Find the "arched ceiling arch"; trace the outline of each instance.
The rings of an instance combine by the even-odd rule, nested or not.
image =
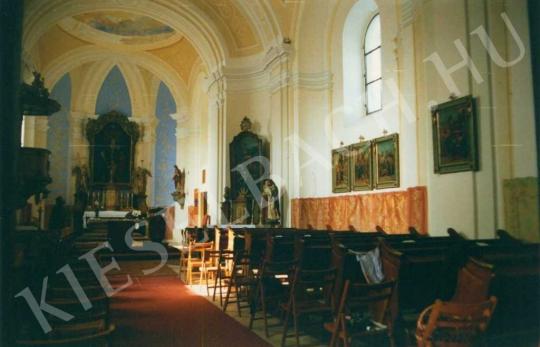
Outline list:
[[[139,77],[130,73],[130,68],[125,68],[125,62],[141,67],[157,77],[166,84],[173,94],[178,105],[187,105],[188,97],[188,89],[186,84],[176,71],[154,55],[144,52],[116,52],[105,49],[92,46],[82,47],[69,51],[58,58],[43,71],[43,76],[48,87],[53,86],[61,77],[65,73],[73,70],[82,65],[92,62],[100,62],[100,64],[93,64],[88,73],[85,88],[90,91],[94,91],[98,89],[109,70],[115,65],[124,66],[123,72],[128,86],[141,83]],[[87,107],[93,102],[90,100],[81,100],[81,104]],[[93,98],[92,93],[88,93],[87,97]]]
[[[118,0],[114,1],[106,0],[83,1],[79,0],[35,0],[30,2],[26,10],[23,31],[23,48],[28,51],[34,46],[42,35],[63,19],[90,12],[101,11],[125,11],[149,17],[166,24],[187,38],[195,48],[201,58],[210,69],[214,69],[223,64],[229,54],[227,45],[225,40],[210,18],[196,6],[186,6],[186,2],[166,0],[151,1],[147,0]]]
[[[164,43],[172,44],[182,36],[189,40],[209,70],[215,70],[229,59],[260,53],[282,38],[281,26],[270,0],[255,1],[249,0],[117,0],[95,0],[91,1],[75,0],[34,0],[29,2],[26,10],[23,31],[23,48],[28,51],[36,44],[41,35],[57,24],[73,35],[91,43],[99,41],[101,45],[112,45],[116,42],[126,42],[127,39],[113,35],[107,38],[101,33],[73,19],[77,16],[84,16],[90,13],[117,12],[127,12],[147,17],[160,22],[174,30],[176,34],[163,39]],[[143,48],[156,48],[154,43],[140,43]]]

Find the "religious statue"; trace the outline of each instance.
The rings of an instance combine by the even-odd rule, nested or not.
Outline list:
[[[252,126],[252,122],[247,116],[242,119],[240,126],[242,132],[251,131]]]
[[[261,204],[262,212],[262,224],[276,226],[280,224],[281,214],[280,215],[279,193],[278,189],[274,182],[270,179],[266,179],[263,181],[262,194],[262,200]]]
[[[72,170],[72,173],[75,177],[75,192],[78,193],[88,193],[89,189],[89,179],[88,170],[87,166],[83,164],[83,165],[79,166],[75,166]]]
[[[186,194],[185,193],[185,170],[180,170],[177,165],[174,165],[174,174],[173,178],[175,189],[175,191],[170,195],[172,195],[174,200],[179,203],[181,208],[183,209],[184,207]]]
[[[134,173],[134,179],[133,190],[134,194],[142,196],[146,196],[147,183],[148,177],[152,177],[151,172],[147,169],[142,166],[144,162],[145,161],[141,161],[141,166],[137,167],[137,168]]]
[[[141,161],[141,166],[137,167],[134,173],[133,188],[133,192],[135,196],[136,204],[136,208],[144,214],[148,213],[148,207],[146,201],[146,196],[147,181],[148,177],[152,177],[152,176],[149,170],[143,167],[144,161]]]
[[[230,223],[232,215],[232,203],[230,193],[230,189],[229,187],[225,187],[223,196],[224,200],[221,204],[222,220],[222,224],[226,224]]]
[[[85,211],[88,204],[88,200],[90,188],[89,175],[87,166],[83,164],[84,165],[77,166],[72,169],[72,173],[75,177],[75,199],[73,207],[73,222],[74,230],[78,232],[82,231],[83,225],[83,216]]]

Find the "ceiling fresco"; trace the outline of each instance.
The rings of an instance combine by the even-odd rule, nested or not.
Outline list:
[[[136,36],[153,36],[155,35],[166,36],[174,34],[174,30],[170,27],[160,22],[149,17],[123,12],[116,12],[109,11],[105,12],[97,12],[87,13],[75,16],[74,19],[87,25],[97,30],[110,34],[129,37]]]

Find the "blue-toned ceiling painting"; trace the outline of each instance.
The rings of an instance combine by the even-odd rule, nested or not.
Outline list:
[[[113,111],[117,111],[129,117],[132,113],[131,101],[128,88],[124,78],[119,68],[115,65],[111,70],[105,79],[101,87],[97,98],[96,107],[96,114],[104,114]]]
[[[57,196],[61,196],[67,200],[68,183],[70,182],[69,153],[69,115],[71,107],[71,80],[69,74],[65,74],[55,85],[52,89],[51,94],[51,98],[59,102],[61,106],[61,110],[49,117],[47,135],[47,148],[51,151],[50,162],[50,174],[53,181],[48,187],[51,192],[48,196],[54,200]]]
[[[125,36],[146,36],[167,34],[171,34],[175,31],[170,27],[160,22],[149,17],[128,13],[116,11],[110,11],[108,12],[95,12],[83,14],[73,17],[77,20],[97,30],[110,34]]]
[[[172,179],[174,170],[173,168],[176,162],[176,122],[170,115],[176,113],[176,105],[174,99],[167,86],[162,82],[159,87],[156,105],[156,115],[158,122],[156,129],[156,141],[154,161],[154,175],[153,179],[154,185],[154,206],[165,206],[171,204],[173,201],[171,194],[174,190],[174,185]]]

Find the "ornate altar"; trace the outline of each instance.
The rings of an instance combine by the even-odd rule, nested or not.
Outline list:
[[[252,124],[248,117],[244,117],[241,123],[241,132],[235,136],[230,145],[230,197],[232,201],[232,211],[231,222],[235,224],[259,224],[260,212],[258,203],[262,189],[262,181],[269,176],[269,159],[267,147],[263,139],[251,131]]]
[[[134,200],[135,195],[133,190],[135,146],[140,136],[139,128],[137,123],[129,121],[128,117],[117,112],[113,111],[88,122],[86,128],[86,135],[90,145],[90,185],[89,198],[92,205],[99,204],[98,208],[104,208],[110,210],[129,210],[138,202]]]

